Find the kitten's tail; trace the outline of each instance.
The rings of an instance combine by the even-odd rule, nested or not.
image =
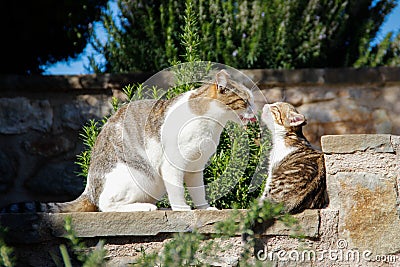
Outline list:
[[[89,198],[83,193],[81,196],[74,200],[69,202],[55,203],[43,203],[34,201],[28,202],[22,202],[8,205],[0,210],[0,214],[3,213],[33,213],[38,212],[57,213],[80,212],[93,212],[98,211],[97,206],[91,202]]]

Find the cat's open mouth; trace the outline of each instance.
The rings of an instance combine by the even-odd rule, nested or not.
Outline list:
[[[251,123],[256,121],[256,117],[252,114],[241,114],[243,115],[239,115],[240,119],[244,124]]]

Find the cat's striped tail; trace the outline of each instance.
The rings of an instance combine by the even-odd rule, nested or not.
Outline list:
[[[35,201],[23,202],[11,204],[7,206],[0,209],[0,213],[33,213],[37,212],[56,213],[81,212],[93,212],[98,211],[97,206],[92,203],[86,195],[82,195],[75,200],[69,202],[53,203],[43,203]]]

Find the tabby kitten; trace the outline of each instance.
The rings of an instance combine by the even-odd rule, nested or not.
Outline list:
[[[272,136],[272,148],[270,152],[269,163],[269,171],[265,189],[260,200],[268,199],[275,203],[284,203],[285,211],[292,214],[301,212],[305,209],[310,208],[322,208],[328,204],[326,189],[325,172],[323,153],[312,148],[309,142],[304,136],[302,132],[302,128],[306,123],[305,115],[299,114],[291,104],[283,102],[278,102],[273,104],[267,104],[263,107],[262,120],[270,131]]]
[[[86,188],[79,198],[73,201],[64,203],[42,203],[29,205],[36,211],[55,212],[114,211],[126,212],[135,211],[156,210],[155,204],[167,193],[169,201],[173,210],[191,210],[190,206],[186,203],[184,195],[184,182],[187,187],[194,204],[199,209],[211,209],[206,199],[202,172],[211,155],[215,152],[222,131],[227,121],[246,121],[254,119],[252,110],[254,103],[252,92],[243,85],[232,80],[227,72],[223,70],[216,74],[215,80],[196,89],[182,94],[170,100],[146,100],[134,101],[120,108],[107,122],[103,127],[93,147]]]

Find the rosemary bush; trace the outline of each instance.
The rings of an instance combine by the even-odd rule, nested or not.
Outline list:
[[[217,62],[236,68],[290,68],[366,66],[399,65],[398,57],[400,33],[392,34],[376,45],[374,41],[385,18],[398,3],[394,0],[341,0],[333,1],[319,0],[307,1],[303,0],[295,1],[271,0],[272,1],[198,0],[191,1],[191,7],[197,19],[197,36],[195,40],[196,46],[192,46],[182,42],[180,34],[182,25],[191,28],[187,21],[187,14],[182,12],[185,8],[185,1],[162,0],[158,1],[137,1],[117,0],[120,12],[114,15],[109,9],[102,14],[102,23],[108,35],[107,40],[104,44],[93,34],[92,43],[98,53],[105,57],[104,65],[97,65],[92,55],[90,67],[93,71],[115,73],[141,71],[159,71],[180,60],[187,61],[193,60],[193,56],[199,60]],[[196,55],[192,51],[197,50]]]
[[[271,226],[276,221],[280,221],[295,231],[295,233],[300,234],[301,230],[293,216],[283,213],[283,206],[279,204],[273,204],[267,201],[261,205],[256,201],[252,201],[248,210],[244,213],[234,210],[229,218],[215,225],[216,234],[208,236],[198,233],[194,228],[192,232],[175,234],[170,242],[165,245],[161,252],[148,254],[143,253],[141,258],[133,266],[177,266],[210,266],[209,261],[215,258],[218,253],[223,253],[230,248],[230,245],[224,246],[215,240],[223,240],[241,233],[244,242],[242,251],[238,260],[239,266],[245,267],[249,266],[265,266],[265,262],[257,261],[254,257],[253,249],[256,241],[256,234],[258,233],[257,226],[265,224],[264,230]]]
[[[97,267],[104,266],[105,262],[106,251],[104,248],[104,241],[102,240],[99,241],[94,250],[90,251],[89,250],[84,242],[77,238],[72,225],[72,221],[71,217],[66,217],[65,221],[64,228],[67,234],[64,237],[69,240],[69,244],[76,258],[81,264],[81,266],[86,267]],[[62,256],[63,262],[65,267],[72,267],[71,258],[65,245],[60,245],[60,251]],[[55,259],[55,257],[52,258]]]
[[[7,230],[1,227],[0,228],[0,266],[10,267],[15,265],[14,264],[15,260],[13,254],[13,250],[11,247],[7,246],[4,240],[4,236]]]

